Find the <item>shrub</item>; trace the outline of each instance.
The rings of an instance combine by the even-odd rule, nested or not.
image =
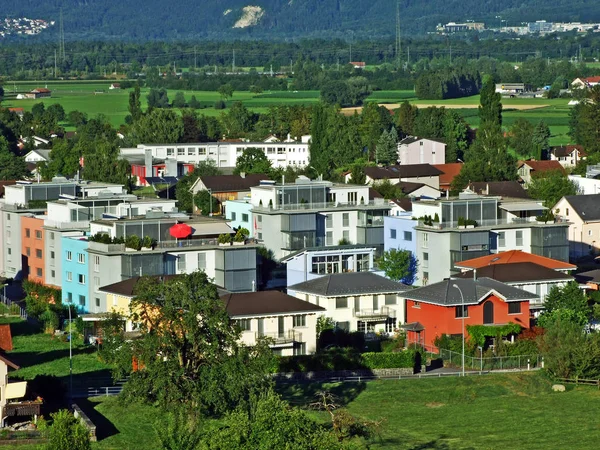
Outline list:
[[[241,227],[237,230],[234,240],[236,242],[243,242],[246,240],[250,233],[248,229]]]
[[[126,237],[125,242],[126,247],[131,249],[140,250],[142,246],[142,242],[140,238],[136,235],[130,235]]]
[[[153,248],[156,244],[156,240],[151,237],[147,235],[143,238],[142,242],[142,246],[146,248]]]
[[[91,449],[88,430],[67,410],[61,410],[52,414],[53,424],[49,430],[48,439],[47,450],[60,450],[64,449],[75,450],[87,450]]]
[[[214,109],[219,110],[227,109],[226,108],[226,103],[222,100],[218,100],[215,102]]]
[[[218,237],[218,243],[221,244],[226,244],[231,243],[231,235],[229,234],[220,234]]]

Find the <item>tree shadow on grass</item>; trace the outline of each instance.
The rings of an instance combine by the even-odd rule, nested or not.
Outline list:
[[[23,368],[29,367],[69,357],[69,348],[45,351],[21,352],[15,352],[15,351],[8,353],[9,359]],[[72,355],[74,356],[84,354],[91,354],[96,351],[95,347],[91,346],[89,347],[77,347],[72,349]]]
[[[314,402],[318,392],[327,391],[334,395],[336,399],[336,403],[341,406],[345,406],[359,396],[366,388],[367,384],[363,382],[329,383],[317,382],[312,381],[310,382],[300,382],[281,384],[276,384],[276,391],[279,392],[286,401],[295,406],[305,407]]]
[[[90,402],[89,399],[77,399],[75,402],[93,423],[96,427],[96,435],[98,442],[119,433],[119,431],[112,422],[94,408],[99,404]]]
[[[11,333],[13,337],[18,336],[27,336],[42,333],[41,325],[37,324],[32,321],[26,321],[22,320],[24,321],[19,321],[10,323]]]

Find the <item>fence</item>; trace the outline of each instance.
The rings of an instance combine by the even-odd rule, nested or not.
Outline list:
[[[26,310],[18,303],[13,301],[7,297],[2,294],[0,294],[0,301],[10,309],[11,308],[17,308],[18,306],[18,313],[22,319],[27,320],[28,316]]]
[[[600,380],[596,380],[584,379],[576,378],[572,379],[566,378],[558,378],[557,381],[559,381],[563,383],[567,383],[579,385],[588,385],[597,386],[600,391]]]
[[[465,367],[472,370],[487,371],[495,370],[524,369],[528,370],[538,368],[543,368],[543,356],[539,355],[524,355],[512,356],[490,357],[476,357],[465,355],[464,359]],[[439,349],[439,355],[443,360],[453,366],[462,367],[462,354],[460,353],[445,349]]]

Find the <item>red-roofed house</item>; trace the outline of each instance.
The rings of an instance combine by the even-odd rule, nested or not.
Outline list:
[[[364,62],[350,62],[349,64],[353,66],[354,68],[359,69],[363,69],[366,67],[366,63]]]
[[[451,184],[454,179],[460,172],[462,168],[463,163],[450,163],[446,164],[433,164],[434,167],[442,172],[439,177],[439,189],[445,191],[451,190],[450,189]]]
[[[567,145],[565,146],[559,146],[551,147],[549,151],[548,150],[547,160],[557,161],[564,167],[574,167],[578,164],[580,160],[585,160],[587,155],[581,145]]]
[[[594,77],[581,78],[577,78],[571,83],[572,87],[577,88],[589,88],[594,86],[598,84],[600,84],[600,76],[592,76]]]
[[[469,270],[478,269],[492,265],[499,264],[525,263],[526,262],[536,264],[554,270],[566,273],[577,268],[577,266],[566,262],[524,252],[520,250],[509,250],[511,251],[502,252],[481,257],[471,259],[456,263],[455,267],[464,271]]]
[[[526,186],[530,183],[533,177],[543,172],[558,171],[566,176],[566,171],[559,161],[553,160],[540,161],[532,160],[525,161],[519,161],[518,166],[518,174],[522,181]]]
[[[37,88],[24,95],[26,98],[30,99],[47,98],[51,97],[51,92],[49,89],[45,88]]]

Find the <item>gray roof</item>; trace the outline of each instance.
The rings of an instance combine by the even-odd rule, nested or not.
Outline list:
[[[401,283],[393,281],[370,272],[354,272],[350,273],[344,273],[332,274],[296,284],[287,288],[291,290],[298,292],[307,293],[327,297],[346,296],[376,294],[397,293],[409,289],[409,287]]]
[[[259,292],[231,293],[220,297],[226,306],[227,311],[231,317],[291,313],[320,312],[325,311],[325,308],[288,295],[278,291],[263,291]]]
[[[585,283],[600,284],[600,269],[597,269],[593,270],[579,273],[575,275],[576,280],[581,283]]]
[[[564,197],[571,206],[583,221],[600,221],[600,194],[592,194],[588,195],[584,195],[566,196]]]
[[[441,139],[425,138],[414,136],[408,136],[398,142],[401,144],[409,144],[422,140],[428,140],[438,142],[444,144],[446,143]]]
[[[506,283],[540,282],[547,281],[571,281],[573,277],[563,272],[555,270],[530,262],[517,262],[519,263],[499,264],[494,264],[478,268],[476,273],[479,277],[490,278],[494,280]],[[455,277],[463,279],[474,278],[473,269],[459,274]]]
[[[406,297],[408,299],[445,306],[462,305],[461,290],[464,297],[464,304],[478,304],[488,296],[492,292],[497,294],[506,301],[516,301],[533,300],[539,298],[538,295],[513,287],[498,281],[483,277],[476,280],[470,279],[450,279],[410,291]],[[461,289],[454,288],[455,284]]]

